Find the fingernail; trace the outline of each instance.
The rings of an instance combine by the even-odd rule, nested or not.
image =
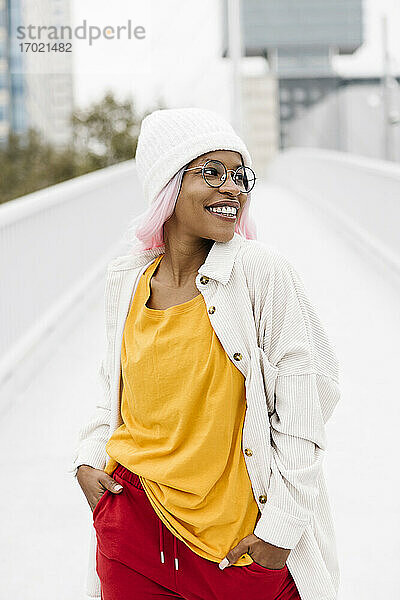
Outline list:
[[[229,565],[229,560],[226,558],[224,558],[219,564],[219,568],[222,570]]]
[[[118,491],[124,488],[123,487],[123,486],[119,484],[118,484],[114,486],[114,489]]]

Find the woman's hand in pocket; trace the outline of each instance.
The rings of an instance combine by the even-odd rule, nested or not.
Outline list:
[[[123,488],[119,483],[102,470],[94,468],[88,465],[80,465],[77,472],[77,476],[78,482],[87,500],[92,511],[92,513],[97,503],[106,490],[108,490],[114,494],[118,494],[122,492]]]
[[[275,546],[259,538],[252,533],[244,538],[228,552],[226,556],[219,564],[219,568],[222,569],[235,563],[242,555],[246,553],[260,566],[271,570],[276,570],[284,568],[291,550]]]

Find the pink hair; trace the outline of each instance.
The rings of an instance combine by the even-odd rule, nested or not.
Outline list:
[[[173,214],[181,186],[185,165],[175,174],[159,193],[149,208],[144,214],[139,226],[134,230],[134,234],[138,241],[131,249],[132,254],[138,252],[159,247],[164,245],[164,235],[163,226],[166,220]],[[248,193],[245,205],[241,214],[235,225],[235,232],[248,239],[256,239],[256,226],[249,213],[251,197],[251,193]],[[134,219],[133,224],[138,220]]]

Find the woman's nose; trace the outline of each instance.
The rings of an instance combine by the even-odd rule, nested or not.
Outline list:
[[[222,191],[229,191],[235,195],[239,195],[241,192],[240,188],[239,188],[235,182],[234,183],[233,176],[234,172],[228,171],[227,176],[224,182],[219,188]]]

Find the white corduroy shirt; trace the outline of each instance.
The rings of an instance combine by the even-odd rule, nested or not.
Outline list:
[[[336,600],[339,586],[339,572],[334,527],[323,472],[323,459],[327,445],[325,425],[340,398],[337,360],[333,347],[313,306],[309,300],[301,278],[291,264],[281,253],[259,241],[246,239],[236,233],[229,242],[214,242],[196,277],[196,287],[203,295],[211,324],[228,356],[245,377],[247,408],[243,425],[242,450],[254,494],[261,516],[253,531],[256,536],[279,547],[291,549],[286,563],[303,600]],[[107,346],[99,371],[103,388],[96,401],[96,409],[91,419],[80,429],[78,443],[69,472],[76,476],[78,466],[84,463],[103,470],[108,460],[105,444],[122,421],[120,413],[121,391],[121,347],[124,325],[139,278],[158,254],[165,251],[165,246],[152,249],[114,259],[108,265],[105,295]],[[87,582],[87,595],[100,598],[100,583],[95,564],[96,536],[92,527]]]

